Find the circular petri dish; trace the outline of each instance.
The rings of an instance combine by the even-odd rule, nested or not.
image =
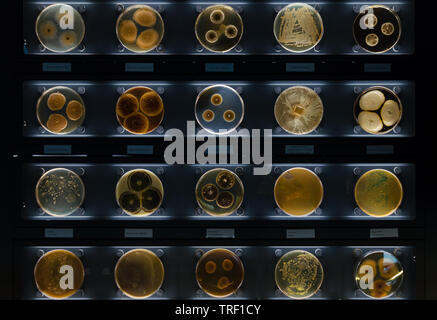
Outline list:
[[[197,203],[205,212],[213,216],[226,216],[231,214],[239,208],[243,200],[244,194],[244,189],[243,184],[239,177],[236,174],[229,170],[221,168],[216,168],[208,171],[201,176],[196,185],[195,192]]]
[[[235,9],[229,6],[219,4],[221,5],[213,5],[204,9],[198,16],[195,23],[195,33],[198,40],[203,47],[210,51],[223,53],[231,50],[240,42],[243,32],[243,22],[241,17]]]
[[[49,132],[55,134],[66,134],[71,133],[78,129],[82,124],[85,118],[85,105],[80,95],[74,90],[68,87],[61,86],[57,86],[44,91],[37,102],[36,113],[38,121],[43,128]]]
[[[162,204],[164,192],[162,183],[158,176],[149,170],[141,169],[135,169],[127,172],[120,178],[116,186],[115,194],[117,203],[122,210],[126,213],[133,216],[145,216],[150,215],[156,211]]]
[[[305,3],[292,3],[281,9],[277,14],[275,18],[273,27],[274,35],[278,43],[287,51],[298,53],[305,52],[313,48],[319,43],[323,36],[324,31],[322,18],[315,8]]]
[[[54,216],[66,216],[71,214],[77,210],[83,203],[85,196],[85,187],[81,178],[71,170],[63,168],[56,168],[48,171],[43,174],[38,181],[35,190],[36,201],[43,211],[48,214]]]
[[[69,251],[61,249],[56,249],[48,252],[39,258],[34,268],[34,277],[36,285],[39,291],[48,298],[57,299],[65,299],[75,294],[82,286],[84,279],[84,267],[81,260],[73,253]]]
[[[307,87],[301,86],[292,86],[281,92],[275,103],[274,110],[275,118],[280,127],[287,132],[293,134],[308,134],[315,130],[319,125],[323,116],[323,104],[318,94],[313,90]]]
[[[150,250],[142,249],[133,249],[124,254],[117,262],[114,273],[116,285],[124,294],[131,298],[137,299],[141,299],[149,297],[159,290],[164,280],[164,267],[162,262],[158,256]]]
[[[399,17],[394,11],[387,7],[382,5],[369,5],[356,16],[353,25],[353,35],[356,43],[367,52],[374,53],[383,53],[393,48],[400,39],[401,31],[401,22]]]
[[[35,31],[38,39],[43,46],[52,52],[63,53],[74,50],[83,40],[85,32],[85,24],[83,19],[79,12],[70,5],[57,3],[47,6],[38,16],[35,25]]]
[[[390,297],[399,289],[402,284],[403,278],[403,269],[401,264],[395,256],[385,251],[380,250],[367,253],[358,263],[355,273],[355,281],[358,288],[362,292],[368,297],[378,299]]]
[[[208,251],[201,256],[196,266],[195,275],[198,285],[204,292],[213,297],[220,298],[226,297],[236,292],[240,287],[244,279],[244,269],[243,264],[239,257],[233,252],[227,249],[217,248]]]
[[[295,250],[285,253],[278,261],[275,268],[275,281],[278,288],[288,297],[296,299],[304,299],[313,296],[320,288],[324,278],[324,274],[322,266],[319,260],[312,253],[302,250]]]
[[[362,211],[368,215],[376,217],[381,217],[388,216],[395,212],[399,207],[402,201],[403,195],[403,190],[401,182],[396,175],[385,169],[374,169],[366,172],[359,178],[355,186],[354,194],[356,203]]]
[[[228,134],[237,128],[242,122],[244,115],[244,103],[237,91],[230,87],[225,85],[213,85],[202,90],[198,95],[195,104],[195,114],[197,122],[208,132],[214,134]]]
[[[116,23],[116,35],[121,44],[127,49],[136,53],[143,53],[148,52],[156,48],[162,40],[164,35],[164,23],[160,14],[152,7],[145,5],[132,5],[125,9],[119,16]]]
[[[133,134],[146,134],[155,130],[162,122],[164,115],[164,105],[161,97],[156,91],[150,88],[141,86],[137,86],[126,90],[119,98],[116,105],[116,116],[119,123],[125,130]]]
[[[356,121],[365,132],[372,134],[385,134],[391,132],[399,123],[402,117],[403,109],[401,101],[397,95],[391,90],[385,87],[379,86],[373,86],[362,91],[355,100],[353,109],[354,117]]]
[[[281,174],[276,181],[274,188],[274,195],[277,206],[284,212],[292,216],[305,216],[310,214],[316,210],[320,205],[323,199],[323,187],[322,183],[317,175],[308,169],[298,167],[289,169]]]

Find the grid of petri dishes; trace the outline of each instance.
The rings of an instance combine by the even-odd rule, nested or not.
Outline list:
[[[22,160],[19,224],[44,229],[43,239],[27,239],[18,247],[15,262],[24,268],[17,278],[17,298],[38,300],[147,299],[411,299],[415,297],[417,247],[398,236],[398,224],[416,221],[416,165],[409,157],[396,159],[394,152],[369,152],[340,159],[325,157],[315,152],[295,152],[300,143],[316,146],[319,142],[335,145],[338,138],[350,145],[370,140],[389,148],[415,136],[415,84],[413,80],[379,78],[375,73],[371,81],[359,74],[348,80],[341,74],[333,74],[326,79],[312,72],[301,79],[292,73],[272,74],[262,81],[237,72],[221,74],[214,81],[206,72],[195,76],[180,74],[176,81],[154,71],[150,72],[120,73],[114,79],[106,79],[104,74],[94,74],[91,58],[97,56],[115,63],[119,59],[154,63],[170,57],[232,57],[235,64],[244,63],[247,56],[280,57],[293,61],[294,57],[335,56],[341,60],[377,56],[389,65],[394,55],[406,56],[414,54],[414,2],[405,0],[381,4],[355,1],[268,2],[258,1],[215,3],[200,1],[153,1],[137,2],[73,1],[66,3],[23,0],[23,56],[38,64],[60,57],[74,66],[78,54],[89,69],[87,75],[68,72],[37,74],[22,81],[22,138],[44,146],[85,145],[97,138],[105,155],[97,160],[89,155],[77,155],[74,151],[34,154]],[[184,130],[190,121],[196,125],[193,133],[227,139],[236,136],[244,140],[244,132],[259,128],[283,150],[266,175],[253,175],[254,163],[219,163],[170,164],[158,153],[115,154],[112,143],[148,144],[149,140],[163,138],[169,130]],[[175,228],[181,235],[192,221],[207,235],[193,240],[191,245],[175,244],[172,238],[156,237],[156,229]],[[97,235],[107,233],[108,245],[89,246],[86,237],[76,237],[76,232],[89,227],[98,229]],[[341,227],[370,229],[370,236],[359,242],[342,235]],[[320,222],[329,233],[339,232],[337,244],[327,245],[319,232]],[[373,236],[373,225],[389,226],[394,235]],[[263,235],[263,229],[275,229],[275,236]],[[239,228],[247,229],[249,236],[239,238]],[[124,230],[124,236],[112,233],[111,229]],[[397,238],[388,245],[384,241],[387,236]]]

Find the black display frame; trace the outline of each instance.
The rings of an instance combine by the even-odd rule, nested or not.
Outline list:
[[[249,56],[235,64],[234,73],[205,73],[205,63],[216,62],[234,62],[235,56],[212,55],[191,57],[175,56],[158,59],[154,56],[146,60],[154,63],[156,72],[146,75],[151,79],[182,79],[187,76],[201,76],[202,80],[257,79],[269,77],[279,80],[291,80],[314,79],[315,73],[318,79],[331,79],[334,73],[336,79],[369,79],[388,80],[393,79],[414,80],[416,84],[416,105],[426,102],[425,96],[433,87],[422,75],[427,69],[432,56],[430,43],[417,34],[415,54],[404,56],[370,55],[354,55],[351,60],[340,56],[277,56],[273,59],[260,56]],[[437,278],[434,271],[437,266],[437,255],[435,255],[437,218],[433,213],[432,193],[425,184],[434,173],[431,159],[427,155],[432,120],[423,113],[418,112],[416,119],[416,134],[414,138],[406,138],[401,141],[388,138],[380,139],[376,142],[368,139],[312,139],[317,151],[313,157],[302,155],[294,156],[300,161],[314,162],[314,158],[322,159],[328,162],[355,158],[370,161],[374,156],[366,155],[365,146],[370,144],[393,145],[395,152],[391,154],[378,156],[378,162],[389,161],[415,162],[417,170],[417,185],[424,186],[417,201],[423,205],[423,213],[414,226],[406,225],[400,228],[399,240],[383,239],[384,245],[409,241],[417,243],[424,257],[419,262],[421,272],[417,273],[416,299],[437,299]],[[92,56],[87,62],[81,61],[80,57],[50,56],[50,62],[72,61],[72,72],[64,74],[51,72],[41,73],[44,57],[26,57],[22,55],[21,24],[17,24],[16,34],[11,35],[11,42],[16,44],[10,54],[15,63],[10,65],[11,71],[11,80],[7,89],[16,93],[11,102],[16,108],[11,112],[9,148],[8,157],[8,176],[15,177],[22,163],[35,160],[34,155],[43,154],[41,144],[46,144],[50,142],[38,139],[25,139],[21,138],[20,91],[22,79],[77,79],[94,78],[97,73],[107,79],[141,80],[142,75],[135,73],[125,73],[125,62],[106,61],[102,56]],[[9,201],[7,217],[1,225],[2,248],[6,256],[11,257],[10,262],[0,264],[2,273],[13,274],[14,245],[22,244],[22,239],[43,239],[43,225],[22,225],[15,220],[16,201]],[[114,150],[122,152],[124,143],[136,144],[136,140],[126,141],[105,141],[105,139],[92,139],[86,147],[74,143],[74,139],[65,139],[65,143],[71,143],[76,154],[88,154],[101,160],[105,153],[100,146],[112,143]],[[336,226],[320,226],[320,239],[334,239],[338,237],[338,231],[342,230],[344,239],[358,239],[364,245],[373,243],[361,229]],[[291,59],[295,62],[314,63],[316,73],[295,72],[285,74],[286,64]],[[76,240],[101,243],[98,232],[106,232],[90,226],[82,229]],[[159,236],[153,242],[164,241],[188,235],[176,232],[171,229],[160,229]],[[10,299],[16,296],[13,289],[12,278],[2,283],[3,288],[0,298]],[[427,5],[416,1],[415,19],[416,29],[425,24],[424,20],[416,18],[427,10]],[[390,73],[380,72],[364,72],[369,63],[381,64],[385,67],[390,64]],[[284,162],[287,158],[279,152],[283,147],[284,141],[274,140],[274,153],[278,154],[274,161]],[[276,228],[268,229],[268,238],[259,241],[274,243],[277,234]],[[193,226],[188,229],[194,232],[187,238],[202,238],[203,229]],[[250,240],[252,232],[256,234],[257,229],[253,228],[249,233],[243,227],[238,238]],[[18,1],[14,3],[14,11],[21,18],[22,2]],[[142,62],[145,57],[129,57],[129,62]],[[60,157],[47,155],[46,160],[50,162]],[[119,230],[109,234],[118,238],[122,234]],[[152,157],[142,156],[141,161],[154,161]],[[208,239],[206,243],[213,245],[220,241]],[[13,191],[21,186],[17,183],[13,183]],[[42,240],[50,244],[61,240]],[[293,144],[303,144],[302,141],[293,139]],[[162,144],[158,141],[153,141],[158,146],[163,150]],[[129,162],[139,160],[128,156]],[[254,66],[258,67],[257,74],[254,74]],[[234,239],[231,243],[238,243],[239,239]],[[12,192],[11,195],[14,200],[16,193]],[[303,240],[293,240],[293,244]],[[117,228],[107,227],[113,231]],[[287,240],[276,240],[282,243]],[[312,243],[308,239],[304,243]],[[190,243],[194,240],[184,240]],[[238,79],[234,77],[238,72]]]

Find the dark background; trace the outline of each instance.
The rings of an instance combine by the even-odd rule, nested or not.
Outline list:
[[[3,50],[4,70],[8,70],[6,84],[2,86],[4,100],[2,104],[7,125],[3,135],[5,168],[7,176],[3,183],[4,189],[4,203],[0,225],[0,274],[5,275],[0,285],[0,299],[16,299],[14,288],[15,273],[21,268],[12,263],[14,255],[13,246],[21,240],[36,240],[43,244],[43,225],[17,225],[22,162],[32,161],[32,154],[41,153],[41,145],[54,142],[49,140],[22,137],[21,120],[21,83],[24,79],[53,80],[144,80],[145,75],[140,73],[123,73],[124,62],[155,62],[156,72],[146,75],[148,80],[172,80],[197,79],[218,81],[233,80],[306,80],[323,79],[346,80],[414,80],[416,84],[416,134],[414,138],[382,138],[377,140],[365,138],[323,138],[301,141],[297,139],[274,139],[274,162],[413,162],[416,166],[417,221],[409,223],[391,223],[392,227],[400,227],[400,237],[396,240],[380,240],[378,244],[390,244],[418,243],[424,250],[423,268],[418,270],[416,288],[418,299],[437,299],[437,218],[434,208],[435,177],[434,142],[435,76],[435,62],[432,48],[435,44],[432,23],[432,11],[427,1],[415,1],[415,42],[416,50],[413,55],[406,55],[292,56],[292,62],[316,62],[316,73],[285,73],[285,63],[290,61],[290,56],[228,56],[224,55],[186,56],[89,56],[85,58],[76,56],[23,56],[22,51],[22,1],[8,1],[7,27],[13,23],[13,28],[7,28],[7,34],[10,38]],[[352,241],[356,243],[373,244],[367,237],[369,227],[381,225],[375,222],[360,226],[340,226],[336,223],[321,226],[314,224],[319,242],[346,243]],[[112,150],[122,150],[123,144],[136,144],[135,138],[124,139],[87,138],[86,144],[79,140],[65,138],[62,143],[69,144],[90,156],[90,161],[107,162]],[[181,238],[190,243],[200,242],[210,244],[215,242],[201,239],[206,226],[184,225],[184,229],[161,228],[159,240],[170,245]],[[104,235],[116,235],[117,231],[107,233],[117,226],[101,223],[81,228],[82,239],[98,243],[102,240],[123,241],[117,238],[109,239]],[[284,143],[299,144],[315,144],[317,153],[313,157],[302,156],[286,157],[282,152]],[[72,62],[74,72],[66,74],[41,72],[42,61]],[[228,62],[235,62],[235,73],[204,73],[204,62]],[[369,144],[394,145],[394,155],[365,155],[365,146]],[[364,63],[392,63],[391,73],[364,73]],[[244,236],[237,240],[247,244],[256,243],[257,228],[255,224],[252,229],[241,228],[236,230]],[[264,223],[259,223],[268,239],[261,240],[263,244],[286,241],[274,240],[277,233],[276,226],[264,228]],[[159,157],[144,157],[126,158],[134,162],[163,162]],[[161,139],[149,140],[158,148],[164,148]],[[278,302],[268,302],[268,307],[277,306]],[[160,302],[153,302],[157,307],[165,305]],[[61,159],[49,158],[50,163]],[[67,226],[61,223],[53,223],[57,226]]]

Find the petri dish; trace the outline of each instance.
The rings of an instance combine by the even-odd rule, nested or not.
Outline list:
[[[354,194],[356,203],[362,211],[368,215],[376,217],[381,217],[388,216],[395,212],[399,207],[402,201],[403,195],[403,190],[401,182],[396,175],[385,169],[374,169],[366,172],[359,178],[355,186]]]
[[[208,132],[214,134],[227,134],[237,129],[244,117],[244,104],[243,100],[236,90],[226,85],[213,85],[202,90],[198,95],[195,104],[195,117],[200,126]]]
[[[164,34],[164,22],[160,14],[152,7],[145,5],[132,5],[125,9],[119,16],[116,23],[116,35],[121,44],[127,49],[136,53],[142,53],[149,52],[156,48],[162,41]]]
[[[195,192],[197,203],[207,214],[214,216],[228,216],[238,209],[241,205],[244,195],[244,189],[243,184],[239,177],[236,174],[229,170],[221,168],[216,168],[208,171],[201,176],[196,185]]]
[[[77,130],[82,124],[85,118],[85,111],[86,111],[84,102],[80,95],[74,90],[68,87],[60,86],[56,86],[44,91],[37,102],[36,113],[38,121],[43,128],[49,132],[55,134],[68,134]]]
[[[36,20],[35,27],[35,31],[38,39],[45,48],[53,52],[62,53],[68,52],[74,50],[83,40],[85,32],[85,23],[80,13],[70,5],[59,3],[48,6],[41,11]]]
[[[244,278],[244,269],[243,264],[239,257],[233,252],[227,249],[218,248],[207,251],[203,254],[196,265],[195,276],[199,287],[207,294],[212,297],[221,298],[229,296],[237,291],[243,282]]]
[[[136,216],[145,216],[153,214],[162,204],[164,192],[162,183],[156,174],[151,171],[143,169],[135,169],[127,172],[117,182],[115,194],[117,203],[122,210],[129,215]]]
[[[274,110],[275,118],[280,127],[286,132],[299,135],[311,133],[318,127],[322,119],[324,110],[322,101],[317,93],[313,90],[307,87],[301,86],[292,86],[281,92],[275,103]]]
[[[277,14],[275,18],[273,27],[274,35],[278,43],[286,50],[290,52],[300,53],[308,51],[315,47],[320,41],[322,39],[324,30],[322,18],[315,8],[305,3],[292,3],[281,9]]]
[[[81,260],[73,253],[69,251],[61,249],[56,249],[48,252],[39,258],[34,268],[34,280],[39,291],[46,297],[54,299],[65,299],[75,294],[82,286],[84,279],[84,267]]]
[[[286,253],[278,260],[275,269],[275,282],[280,291],[290,298],[297,299],[304,299],[309,298],[315,294],[321,287],[324,277],[324,273],[323,268],[319,260],[312,253],[302,250],[294,250]]]
[[[85,196],[85,187],[81,178],[74,172],[65,168],[54,168],[44,173],[38,181],[35,190],[36,200],[41,209],[46,213],[53,216],[68,216],[77,210],[83,203]]]
[[[196,37],[202,46],[209,51],[221,53],[227,52],[231,50],[240,42],[243,32],[243,22],[241,17],[235,9],[230,6],[218,4],[210,6],[204,9],[198,16],[195,23],[195,31]]]
[[[155,130],[162,122],[164,115],[164,105],[161,97],[156,91],[150,88],[141,86],[137,86],[126,90],[119,98],[116,105],[116,116],[119,123],[125,130],[133,134],[146,134]]]
[[[281,174],[276,181],[274,188],[274,196],[277,206],[284,212],[292,216],[305,216],[310,214],[316,210],[320,205],[323,199],[324,192],[322,182],[316,174],[305,168],[298,167],[289,169]]]
[[[144,249],[133,249],[124,254],[119,259],[115,267],[114,275],[117,287],[128,297],[136,299],[141,299],[149,297],[159,290],[164,280],[164,265],[158,256],[150,250]]]
[[[391,90],[385,87],[379,86],[373,86],[362,91],[355,100],[353,110],[355,120],[365,132],[372,134],[385,134],[391,132],[399,123],[402,117],[403,109],[401,101],[397,95]]]
[[[376,299],[387,298],[391,296],[401,287],[403,279],[403,269],[399,260],[393,254],[381,250],[368,252],[358,263],[355,273],[355,282],[360,291],[368,297]]]
[[[401,35],[401,22],[399,17],[395,11],[383,5],[371,5],[365,7],[356,17],[353,24],[353,35],[356,43],[364,50],[371,53],[383,53],[393,48],[399,40]]]

